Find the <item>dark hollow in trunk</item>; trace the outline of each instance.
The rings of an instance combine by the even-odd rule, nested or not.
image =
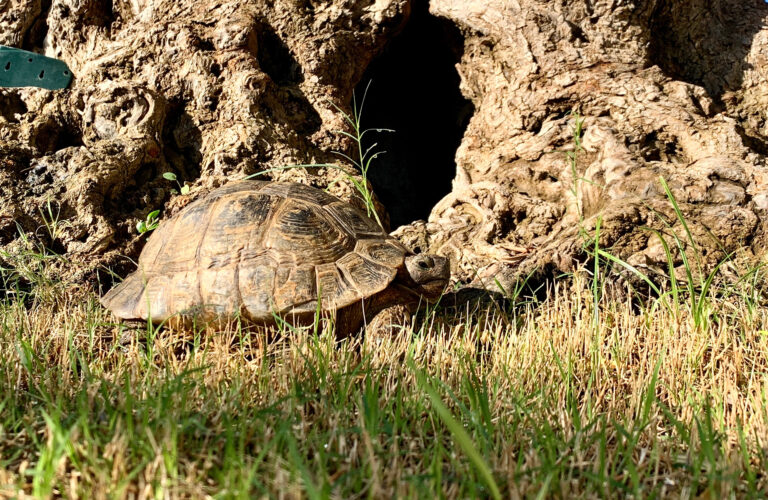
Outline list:
[[[359,104],[370,82],[362,116],[363,127],[394,129],[394,131],[367,135],[366,148],[377,142],[377,150],[387,152],[376,159],[368,174],[377,194],[389,212],[392,228],[421,219],[426,219],[435,203],[451,191],[451,182],[455,176],[455,154],[474,109],[471,103],[462,96],[459,90],[460,79],[455,67],[461,55],[463,40],[455,26],[446,20],[430,15],[427,1],[416,1],[411,16],[403,31],[388,44],[382,54],[372,61],[355,92]]]

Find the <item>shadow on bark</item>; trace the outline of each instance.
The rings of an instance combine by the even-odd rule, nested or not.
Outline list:
[[[702,86],[719,103],[725,92],[737,90],[741,87],[744,72],[752,67],[746,60],[754,37],[768,22],[768,5],[762,0],[745,1],[741,0],[661,0],[651,14],[650,31],[650,65],[657,65],[672,78]]]

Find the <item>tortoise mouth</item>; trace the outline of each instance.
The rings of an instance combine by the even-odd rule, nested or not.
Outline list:
[[[420,286],[425,288],[429,288],[431,289],[434,285],[434,287],[439,286],[445,287],[447,285],[448,281],[448,280],[441,278],[438,278],[420,283]]]
[[[437,279],[422,283],[417,286],[397,284],[397,288],[403,292],[405,297],[409,297],[408,302],[418,302],[425,299],[430,302],[438,298],[445,288],[447,282],[440,279]]]
[[[440,296],[445,289],[448,283],[447,279],[440,278],[436,278],[425,282],[419,283],[419,288],[420,294],[426,298],[431,299],[435,299]]]

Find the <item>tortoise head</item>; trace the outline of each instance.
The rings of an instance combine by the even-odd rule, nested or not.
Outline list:
[[[405,258],[405,267],[408,275],[403,277],[407,287],[429,300],[438,298],[445,288],[448,283],[450,276],[450,263],[448,259],[442,256],[425,254],[411,255]]]

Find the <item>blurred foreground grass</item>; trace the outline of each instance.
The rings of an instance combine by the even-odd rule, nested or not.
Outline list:
[[[554,285],[538,299],[435,308],[395,335],[338,340],[327,330],[286,331],[276,336],[234,325],[221,331],[128,330],[113,323],[93,294],[41,279],[31,292],[12,294],[0,303],[0,497],[256,498],[523,497],[676,497],[689,498],[758,497],[765,492],[768,373],[768,315],[763,298],[764,276],[757,266],[734,281],[714,284],[691,306],[682,292],[643,302],[605,292],[605,283],[584,270]]]

